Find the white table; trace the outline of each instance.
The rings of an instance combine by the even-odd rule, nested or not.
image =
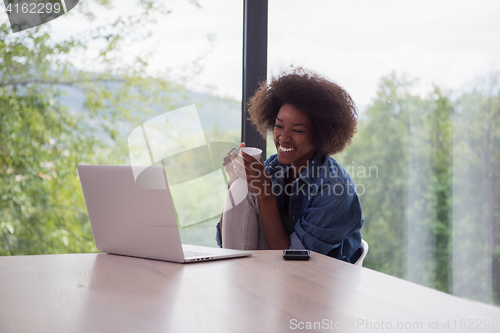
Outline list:
[[[282,260],[281,251],[257,251],[253,257],[188,264],[180,264],[105,254],[80,254],[0,257],[0,332],[107,332],[281,332],[298,331],[302,327],[322,328],[329,332],[362,331],[386,331],[390,324],[393,332],[500,332],[500,308],[459,298],[362,267],[352,265],[315,253],[308,262]],[[497,330],[491,327],[492,320],[497,320]],[[490,321],[490,328],[485,330],[486,319]]]

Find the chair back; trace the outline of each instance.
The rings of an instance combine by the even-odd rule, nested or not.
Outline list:
[[[361,246],[362,244],[363,251],[359,258],[358,259],[354,264],[355,265],[361,266],[363,265],[363,261],[367,254],[369,250],[369,247],[367,242],[363,239],[361,241]]]

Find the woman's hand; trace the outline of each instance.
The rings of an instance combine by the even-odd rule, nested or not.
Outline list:
[[[234,170],[234,164],[232,154],[235,150],[237,148],[232,148],[224,158],[223,161],[223,166],[229,178],[228,185],[230,187],[234,181],[238,178]],[[242,142],[239,146],[239,148],[241,148],[245,147],[245,143]]]
[[[260,198],[264,198],[272,194],[272,183],[263,163],[262,156],[259,162],[250,155],[244,152],[240,152],[243,158],[244,166],[241,163],[241,156],[238,160],[237,155],[233,150],[232,154],[233,162],[235,166],[234,170],[237,176],[247,180],[248,185],[256,195]]]

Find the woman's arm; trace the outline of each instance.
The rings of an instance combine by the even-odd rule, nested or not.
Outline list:
[[[278,207],[275,195],[272,193],[269,195],[264,195],[258,196],[260,210],[267,239],[270,249],[288,249],[289,247],[290,239],[282,223]]]
[[[358,250],[361,239],[361,235],[359,231],[363,224],[364,220],[361,205],[353,184],[341,183],[329,183],[324,186],[318,194],[311,198],[311,202],[294,225],[295,232],[300,239],[305,248],[327,255],[335,253],[334,257],[343,260],[349,259],[354,251]],[[348,243],[343,242],[349,238]]]

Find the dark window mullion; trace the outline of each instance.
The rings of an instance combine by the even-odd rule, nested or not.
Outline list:
[[[266,79],[267,71],[267,46],[268,24],[268,0],[244,0],[243,37],[243,84],[242,107],[242,140],[248,146],[257,147],[263,150],[262,156],[266,160],[266,140],[262,138],[252,123],[248,120],[247,103],[249,99],[259,87],[259,82]]]

